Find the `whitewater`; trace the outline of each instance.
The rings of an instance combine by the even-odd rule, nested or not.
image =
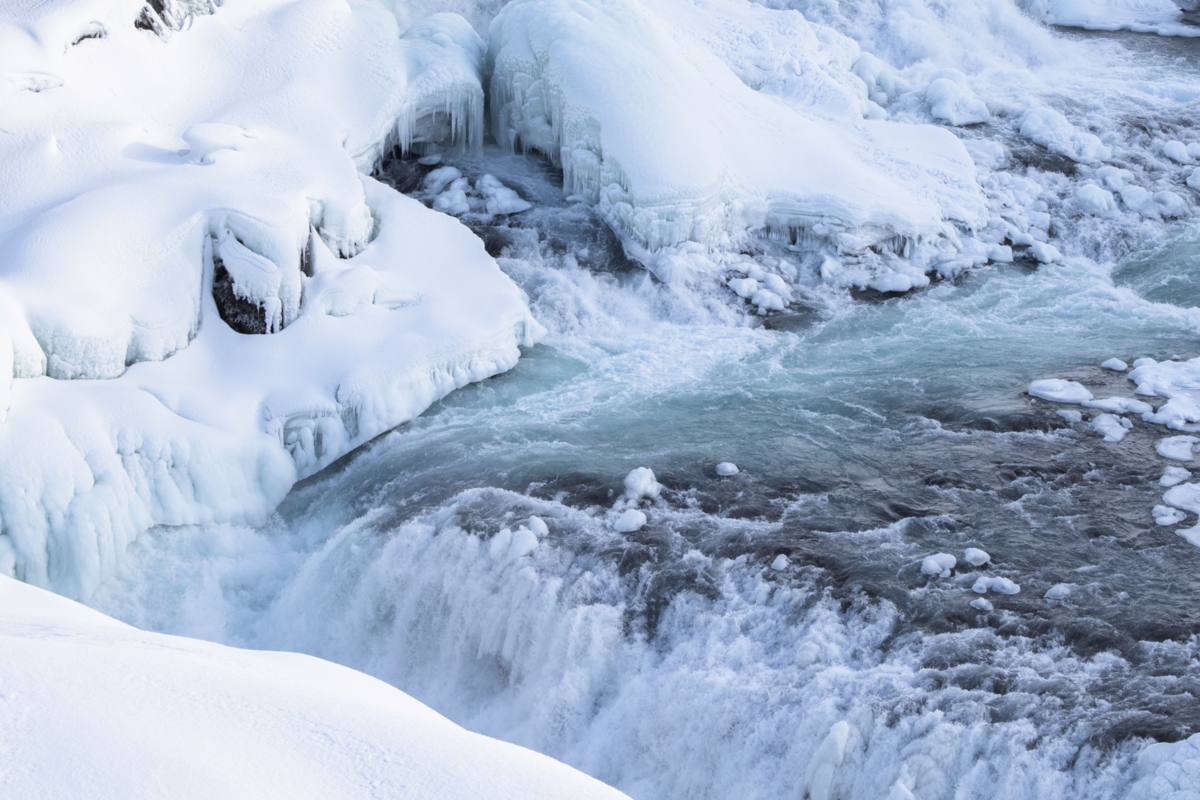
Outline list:
[[[195,475],[227,462],[239,467],[211,513],[200,489],[164,516],[153,503],[128,525],[104,508],[98,546],[70,538],[91,523],[74,505],[10,505],[4,522],[46,515],[44,547],[0,542],[0,566],[144,630],[262,651],[295,651],[359,670],[394,686],[465,729],[543,753],[636,798],[1019,799],[1027,798],[1200,799],[1200,483],[1191,483],[1200,432],[1200,140],[1200,43],[1191,10],[1170,2],[850,1],[415,0],[390,7],[419,112],[374,87],[383,107],[346,104],[379,133],[349,148],[323,129],[315,159],[337,215],[297,237],[290,209],[263,234],[221,218],[196,227],[205,253],[224,258],[240,308],[266,328],[258,356],[240,339],[187,331],[192,314],[217,314],[210,275],[162,352],[107,382],[103,432],[133,379],[220,444],[261,432],[253,408],[277,409],[276,428],[214,460],[193,443]],[[187,159],[217,153],[214,193],[254,194],[234,132],[199,128]],[[253,270],[278,236],[287,244],[283,281],[258,291]],[[49,399],[85,383],[16,375],[10,419],[22,419],[23,379]],[[415,241],[438,266],[407,281],[388,271]],[[413,303],[434,308],[420,334],[388,347]],[[629,70],[590,80],[591,59],[619,58],[617,43],[630,47]],[[581,784],[532,760],[554,780],[546,796],[579,796]],[[206,393],[189,404],[161,389],[185,375]],[[267,365],[302,358],[318,366],[277,381]],[[455,69],[418,70],[434,47],[453,52]],[[731,72],[707,85],[688,69],[709,59]],[[676,36],[691,48],[662,64],[649,56]],[[304,280],[306,240],[327,262]],[[628,91],[627,80],[644,69],[664,80]],[[816,144],[777,170],[794,140]],[[293,273],[306,298],[288,305],[286,282]],[[345,319],[373,331],[364,351]],[[319,392],[353,378],[356,396]],[[288,164],[277,180],[313,187]],[[723,120],[729,105],[760,116]]]

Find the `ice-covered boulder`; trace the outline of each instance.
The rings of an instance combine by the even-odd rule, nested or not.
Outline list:
[[[482,41],[462,18],[439,13],[402,32],[383,4],[318,0],[216,4],[167,37],[132,24],[141,4],[53,0],[27,16],[7,5],[0,19],[0,105],[4,110],[0,150],[0,416],[0,529],[0,547],[14,554],[8,571],[35,583],[84,597],[137,533],[151,526],[263,518],[295,481],[387,429],[411,418],[455,388],[509,368],[538,332],[523,296],[465,227],[364,176],[387,148],[431,142],[470,147],[482,138]],[[95,22],[105,33],[70,47],[72,32]],[[195,4],[155,6],[172,20]],[[42,74],[37,86],[11,77]]]
[[[697,4],[690,0],[665,0],[652,4],[623,0],[513,0],[492,23],[489,46],[492,128],[499,142],[514,148],[539,151],[563,167],[566,189],[591,201],[627,243],[650,251],[687,241],[729,246],[750,231],[765,231],[796,239],[815,235],[849,251],[947,233],[951,222],[980,225],[986,213],[970,156],[954,135],[941,128],[866,119],[865,86],[852,75],[853,43],[792,13],[785,16],[808,35],[752,37],[765,26],[761,15],[784,13],[721,1]],[[746,62],[747,43],[756,43],[765,60],[786,56],[811,84],[807,94],[790,81],[781,87],[755,82]],[[858,85],[857,100],[845,87]]]
[[[279,798],[558,798],[619,799],[625,795],[545,755],[467,731],[393,687],[357,671],[315,658],[292,653],[242,650],[195,640],[141,631],[45,591],[0,576],[0,686],[0,796],[11,798],[94,798],[98,800],[139,797],[204,798],[230,797]]]

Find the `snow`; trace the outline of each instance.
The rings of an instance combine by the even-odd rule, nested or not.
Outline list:
[[[957,563],[956,557],[948,553],[937,553],[924,558],[921,563],[921,572],[925,575],[944,578],[950,576]]]
[[[971,547],[964,549],[963,560],[972,566],[980,567],[988,563],[991,559],[990,555],[985,551],[978,548]]]
[[[459,16],[435,14],[402,34],[384,7],[322,0],[229,4],[164,39],[132,25],[138,5],[61,1],[41,5],[34,19],[0,15],[0,69],[53,75],[55,88],[31,93],[19,81],[0,84],[5,133],[0,139],[0,359],[0,402],[8,411],[0,430],[0,535],[17,577],[83,598],[121,557],[128,542],[150,526],[264,519],[292,485],[365,441],[413,417],[453,389],[509,369],[540,333],[522,295],[467,229],[363,175],[387,147],[433,141],[468,147],[482,137],[482,41]],[[108,35],[62,51],[64,37],[95,20]]]
[[[717,475],[723,477],[728,477],[738,474],[740,470],[737,465],[731,462],[721,462],[716,465],[715,470]]]
[[[513,0],[492,21],[489,39],[491,126],[502,146],[540,152],[564,169],[564,189],[591,202],[628,245],[652,252],[688,241],[733,247],[747,232],[768,230],[789,237],[816,235],[852,252],[895,239],[946,236],[951,221],[969,226],[982,224],[984,209],[971,158],[954,135],[934,127],[868,119],[871,113],[852,68],[859,51],[854,43],[801,17],[723,0],[698,5],[688,0],[668,0],[650,5],[627,0]],[[779,85],[761,74],[761,64],[786,55],[806,81]]]
[[[1093,399],[1093,394],[1081,384],[1075,381],[1059,379],[1043,379],[1030,382],[1027,391],[1031,396],[1050,401],[1064,403],[1079,404]]]
[[[40,589],[0,576],[0,684],[5,688],[0,710],[0,796],[15,798],[126,798],[137,797],[356,798],[407,797],[466,798],[619,798],[622,794],[550,758],[518,746],[468,732],[393,687],[354,670],[295,653],[244,650],[138,630]]]

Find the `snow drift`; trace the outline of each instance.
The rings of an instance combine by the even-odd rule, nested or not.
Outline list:
[[[398,690],[354,670],[300,654],[243,650],[135,629],[45,591],[0,576],[0,686],[0,795],[16,798],[119,798],[142,797],[368,798],[391,797],[484,798],[618,798],[624,795],[546,756],[464,730]]]
[[[165,5],[158,26],[135,25],[142,5],[60,1],[26,12],[20,4],[0,12],[0,102],[5,110],[0,147],[0,338],[0,444],[0,571],[83,597],[137,533],[153,525],[263,517],[295,482],[379,433],[414,416],[455,387],[507,370],[539,332],[522,295],[466,229],[362,175],[386,149],[429,141],[471,147],[482,137],[482,41],[461,17],[435,14],[401,35],[394,17],[379,4],[329,1]],[[190,10],[214,11],[170,32]]]

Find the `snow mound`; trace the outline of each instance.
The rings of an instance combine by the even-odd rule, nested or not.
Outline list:
[[[950,222],[981,226],[986,213],[973,164],[961,142],[942,128],[865,119],[874,113],[851,69],[859,51],[853,42],[800,16],[718,0],[702,4],[681,0],[648,4],[625,0],[513,0],[491,23],[489,50],[492,129],[501,145],[540,152],[562,167],[566,190],[591,202],[628,245],[651,252],[687,241],[732,248],[751,231],[795,239],[816,236],[850,252],[953,233]],[[982,111],[968,98],[934,97],[955,113],[974,120]],[[755,57],[761,62],[790,61],[791,71],[756,70]],[[796,74],[804,80],[765,81],[763,74]]]
[[[482,41],[462,18],[440,13],[403,32],[383,5],[311,0],[229,4],[165,37],[132,24],[141,4],[60,0],[37,5],[37,14],[0,12],[0,73],[47,75],[36,92],[26,81],[0,80],[4,132],[0,140],[0,391],[0,522],[0,570],[71,595],[85,597],[137,534],[151,526],[262,519],[292,485],[368,439],[411,418],[456,387],[508,370],[539,333],[522,295],[467,229],[363,175],[387,148],[478,144],[482,135]],[[64,49],[74,30],[100,31],[105,33]],[[204,3],[162,6],[172,19]]]
[[[330,662],[293,653],[242,650],[189,639],[141,631],[42,590],[0,576],[0,682],[6,689],[0,708],[0,795],[16,798],[245,797],[266,798],[621,798],[622,794],[544,755],[467,731],[382,681]]]

